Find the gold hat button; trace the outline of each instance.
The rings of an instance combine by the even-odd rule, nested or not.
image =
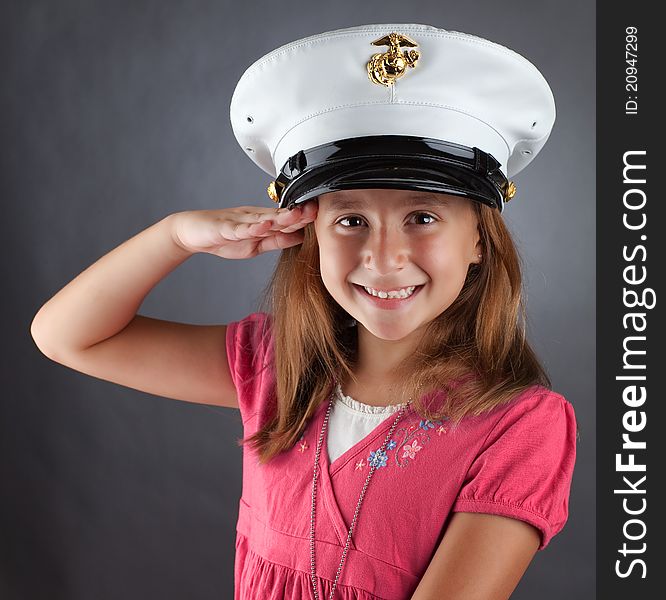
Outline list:
[[[273,202],[278,203],[279,201],[279,196],[276,188],[275,181],[273,181],[268,185],[267,189],[267,193],[269,197]]]

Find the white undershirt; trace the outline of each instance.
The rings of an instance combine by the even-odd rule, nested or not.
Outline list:
[[[400,409],[402,405],[374,406],[359,402],[349,396],[343,394],[339,385],[335,388],[335,401],[332,408],[327,429],[327,445],[330,464],[346,451],[365,437],[383,421]]]

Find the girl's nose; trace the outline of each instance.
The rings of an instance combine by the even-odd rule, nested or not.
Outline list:
[[[364,266],[368,269],[374,271],[379,275],[384,275],[403,268],[409,256],[409,243],[408,236],[403,233],[399,228],[389,227],[381,227],[370,232],[363,250],[364,254]]]

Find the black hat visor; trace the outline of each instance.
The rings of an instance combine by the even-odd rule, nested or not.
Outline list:
[[[478,149],[433,139],[408,136],[370,136],[337,141],[299,152],[288,159],[275,182],[279,197],[279,208],[290,208],[325,193],[341,190],[360,189],[400,189],[449,194],[466,197],[502,211],[504,202],[504,191],[509,184],[493,156]]]

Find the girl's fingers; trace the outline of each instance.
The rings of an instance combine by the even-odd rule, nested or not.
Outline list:
[[[265,234],[269,234],[272,223],[271,221],[255,222],[231,221],[225,221],[218,228],[219,234],[224,240],[233,241],[239,241],[263,236]]]
[[[306,223],[299,223],[292,225],[281,224],[271,220],[267,220],[259,223],[244,223],[236,224],[233,231],[234,238],[238,240],[260,237],[264,238],[274,236],[280,233],[288,234],[301,229]]]
[[[298,205],[293,210],[285,209],[280,209],[276,214],[276,219],[278,223],[292,225],[304,221],[308,222],[316,218],[318,205],[313,202],[308,201],[306,203]]]
[[[302,211],[299,206],[292,210],[286,209],[281,209],[282,212],[278,212],[275,217],[276,223],[287,226],[294,224],[301,220],[302,216]]]
[[[297,224],[304,220],[310,222],[316,215],[317,203],[307,202],[291,209],[285,208],[281,208],[276,210],[266,209],[261,212],[255,211],[252,215],[252,220],[256,222],[262,222],[267,220],[271,220],[278,225],[288,226]]]
[[[242,207],[235,223],[231,222],[222,228],[221,234],[228,239],[235,240],[242,240],[252,238],[270,238],[280,233],[290,234],[300,230],[314,220],[316,213],[310,205],[310,202],[304,205],[300,205],[291,210],[284,208],[276,210],[270,209],[264,209],[250,210],[255,207]]]
[[[299,206],[291,211],[284,209],[287,212],[280,212],[275,214],[270,229],[273,232],[291,233],[301,229],[306,225],[313,220],[312,215],[305,216],[303,211]]]
[[[291,233],[295,231],[300,230],[307,225],[307,223],[299,222],[299,223],[279,229],[283,233]]]
[[[304,241],[304,233],[302,229],[291,233],[286,233],[278,232],[271,236],[260,240],[257,246],[258,252],[263,252],[286,248],[300,244]]]

